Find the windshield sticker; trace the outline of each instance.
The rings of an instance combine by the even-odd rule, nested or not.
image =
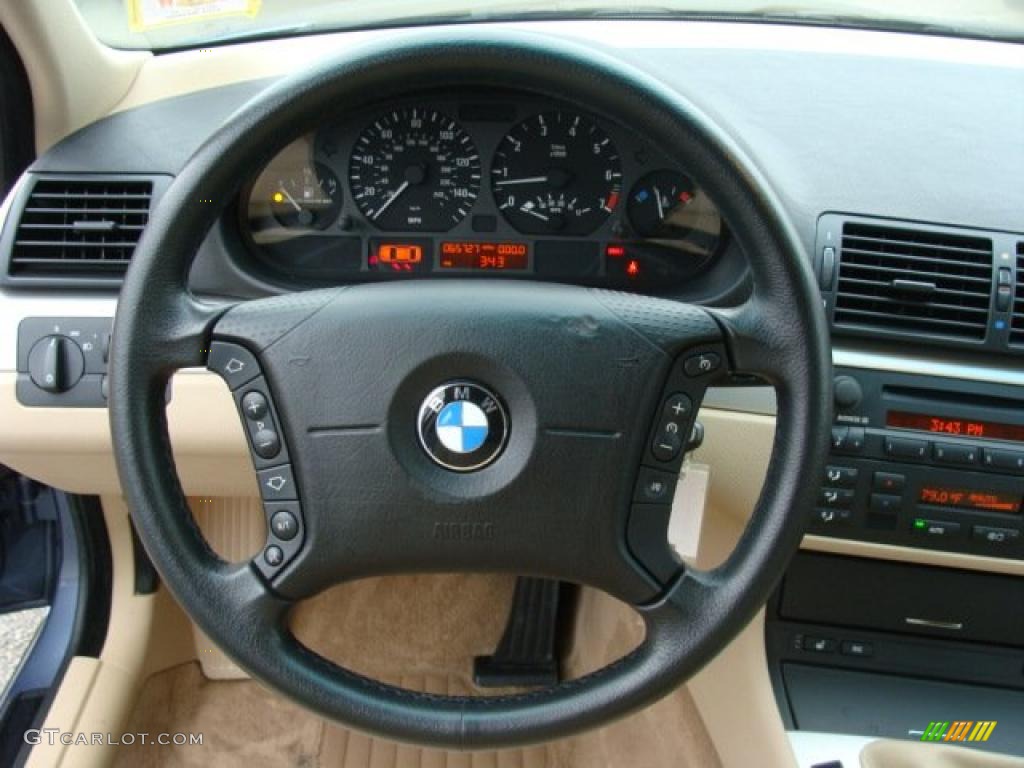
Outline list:
[[[260,10],[261,0],[126,0],[129,23],[132,31],[139,32],[172,25],[193,24],[233,16],[257,17]]]

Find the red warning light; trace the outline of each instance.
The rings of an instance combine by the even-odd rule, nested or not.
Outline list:
[[[639,261],[635,259],[628,260],[626,267],[626,273],[630,278],[634,278],[640,275],[640,266]]]
[[[624,246],[618,245],[608,245],[606,248],[606,256],[610,258],[620,258],[626,255],[626,250]]]

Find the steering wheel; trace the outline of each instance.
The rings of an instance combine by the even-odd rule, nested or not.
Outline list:
[[[761,608],[797,547],[823,464],[829,432],[831,367],[824,317],[807,258],[768,183],[732,140],[684,99],[652,77],[604,53],[546,36],[477,30],[391,37],[275,83],[234,114],[188,161],[153,213],[120,293],[110,358],[110,419],[120,477],[140,538],[168,588],[198,625],[250,675],[323,717],[388,738],[447,748],[492,748],[551,740],[609,722],[663,697],[709,661]],[[248,177],[285,144],[342,111],[403,95],[466,87],[511,89],[570,100],[623,125],[639,127],[707,189],[749,259],[752,288],[744,304],[721,310],[586,287],[505,280],[409,280],[294,293],[227,306],[201,302],[186,287],[190,266],[204,237]],[[346,580],[391,573],[468,571],[540,575],[599,588],[637,608],[647,633],[637,650],[593,674],[532,692],[496,697],[436,696],[396,688],[345,670],[299,644],[286,625],[293,603]],[[707,386],[729,371],[756,374],[776,387],[777,429],[766,481],[748,525],[729,559],[711,571],[684,567],[665,542],[669,505],[649,497],[678,474],[688,434]],[[228,564],[211,552],[191,516],[172,458],[164,409],[166,384],[175,370],[205,365],[224,376],[240,410],[261,479],[287,471],[295,494],[266,504],[269,544],[249,562]]]

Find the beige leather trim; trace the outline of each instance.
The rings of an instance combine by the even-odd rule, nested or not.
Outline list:
[[[87,494],[117,494],[121,492],[113,458],[107,409],[31,408],[18,404],[15,393],[16,373],[0,373],[0,457],[0,462],[30,477],[66,491]],[[227,387],[219,377],[205,372],[181,372],[172,381],[172,400],[167,410],[176,465],[187,493],[196,496],[258,496],[255,478],[238,415]]]
[[[33,95],[37,152],[41,152],[71,132],[110,113],[132,85],[144,61],[153,58],[150,53],[119,51],[101,45],[86,27],[73,3],[62,0],[5,0],[0,6],[0,22],[19,51],[28,75]]]
[[[188,621],[163,589],[149,595],[135,595],[134,549],[127,508],[118,496],[103,497],[104,518],[110,539],[113,566],[111,614],[107,637],[99,659],[76,657],[70,662],[43,727],[78,733],[117,733],[127,719],[141,683],[152,673],[190,660],[195,656]],[[27,763],[28,768],[51,768],[55,766],[98,767],[109,764],[113,747],[105,745],[63,745],[44,742],[33,748]]]
[[[984,752],[972,748],[942,744],[889,740],[880,740],[869,743],[861,752],[860,756],[862,768],[1024,768],[1024,759],[1006,755]]]

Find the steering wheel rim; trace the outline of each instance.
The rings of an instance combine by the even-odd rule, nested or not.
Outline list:
[[[653,78],[602,52],[531,33],[472,32],[418,33],[365,46],[275,84],[244,106],[196,152],[165,194],[141,240],[120,295],[110,356],[110,419],[119,474],[139,536],[167,586],[198,625],[250,674],[306,707],[352,727],[400,740],[449,748],[493,748],[551,740],[608,722],[655,701],[691,676],[741,630],[764,603],[798,545],[804,522],[800,513],[813,505],[815,483],[806,481],[822,472],[829,431],[831,366],[824,316],[808,261],[777,199],[755,166],[731,139],[683,98]],[[732,370],[759,374],[776,386],[778,409],[777,431],[765,484],[747,528],[729,560],[712,571],[688,570],[648,592],[624,586],[615,596],[628,598],[644,618],[648,636],[637,650],[587,677],[529,693],[487,698],[440,697],[393,688],[343,669],[302,647],[286,629],[289,607],[309,590],[282,595],[279,582],[268,584],[250,564],[226,564],[210,551],[194,523],[174,468],[164,411],[165,384],[176,369],[205,365],[212,337],[233,338],[249,306],[263,335],[271,324],[275,340],[327,308],[348,306],[361,291],[317,291],[231,309],[204,304],[189,294],[186,276],[201,242],[253,168],[262,167],[282,145],[339,109],[442,86],[473,86],[518,89],[571,100],[626,125],[641,125],[653,142],[669,148],[713,198],[751,262],[752,296],[739,307],[711,312],[669,301],[552,287],[550,298],[569,302],[569,312],[593,312],[609,327],[642,336],[665,357],[662,376],[686,347],[722,343]],[[508,294],[509,307],[523,296],[495,285],[478,290]],[[592,569],[587,584],[603,579]]]

